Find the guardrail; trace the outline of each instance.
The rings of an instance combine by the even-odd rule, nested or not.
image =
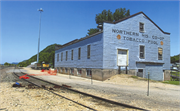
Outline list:
[[[171,69],[171,76],[172,80],[177,81],[179,81],[180,79],[180,70],[178,69]]]

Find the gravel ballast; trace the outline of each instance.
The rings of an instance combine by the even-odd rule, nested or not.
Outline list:
[[[116,101],[127,104],[146,109],[156,111],[168,110],[170,111],[174,110],[178,111],[180,108],[180,94],[179,96],[180,87],[178,86],[160,83],[161,82],[150,82],[150,94],[151,95],[147,96],[147,81],[135,79],[130,77],[131,76],[125,74],[117,75],[103,82],[101,81],[97,81],[93,80],[92,86],[89,79],[76,77],[72,75],[70,80],[68,75],[57,74],[57,76],[36,76],[36,77],[60,84],[64,84],[72,86],[72,88],[84,92],[98,96]],[[5,78],[1,79],[0,92],[1,98],[0,105],[1,103],[0,109],[9,110],[16,110],[20,111],[27,110],[32,111],[36,110],[69,111],[78,111],[82,110],[86,111],[88,109],[67,100],[56,96],[42,89],[26,89],[25,87],[21,88],[12,88],[12,84],[19,80],[17,80],[5,81]],[[131,110],[129,109],[116,106],[109,106],[107,104],[100,106],[100,102],[92,102],[91,98],[84,98],[87,103],[85,103],[81,95],[71,93],[71,92],[66,93],[60,92],[60,94],[77,101],[82,102],[90,107],[92,107],[98,110],[104,111],[115,110],[113,111],[124,110]],[[22,70],[29,74],[43,74],[38,70],[33,70],[29,68],[25,68]],[[12,75],[13,68],[9,70],[5,70],[6,74]],[[11,77],[9,75],[9,80]]]

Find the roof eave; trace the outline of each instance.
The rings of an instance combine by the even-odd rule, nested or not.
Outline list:
[[[62,44],[62,48],[61,46],[58,50],[70,45],[74,44],[81,41],[92,37],[101,33],[103,33],[103,29],[102,31],[100,31],[91,35],[78,39],[76,39],[70,42],[63,45]]]

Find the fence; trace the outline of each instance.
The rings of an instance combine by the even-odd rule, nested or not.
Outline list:
[[[179,68],[175,69],[171,68],[171,77],[173,81],[179,81],[180,79],[180,69]]]

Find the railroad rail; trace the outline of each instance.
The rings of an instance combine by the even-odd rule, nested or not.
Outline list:
[[[27,82],[40,88],[44,88],[43,89],[48,91],[56,95],[57,96],[61,97],[68,100],[73,102],[79,105],[92,110],[94,111],[98,111],[97,110],[88,106],[82,104],[70,99],[63,96],[57,93],[56,93],[53,91],[46,89],[46,87],[45,86],[41,84],[42,85],[36,84],[38,83],[31,82],[32,80],[30,82],[29,78],[27,81],[27,79],[23,79],[23,78],[21,79]],[[12,73],[19,78],[20,77],[20,73],[18,74],[14,72]],[[31,76],[31,80],[33,77],[34,76]],[[22,71],[21,74],[24,74]],[[35,77],[34,79],[36,79]],[[46,82],[45,80],[44,82]],[[48,83],[48,82],[47,81],[47,83]]]
[[[14,66],[0,66],[0,70],[2,70],[6,68],[12,67]]]
[[[139,110],[149,111],[148,110],[141,108],[126,104],[118,102],[104,98],[100,97],[90,94],[83,92],[73,89],[72,89],[65,85],[59,85],[55,83],[51,82],[35,77],[28,75],[27,75],[28,77],[36,79],[36,80],[51,84],[51,85],[55,85],[54,86],[63,88],[67,90],[81,94],[85,96],[91,97],[95,99],[99,100],[112,104],[127,108]],[[90,107],[77,102],[67,98],[63,96],[52,91],[45,88],[44,85],[40,85],[36,84],[33,82],[29,81],[29,79],[22,79],[28,82],[44,89],[47,90],[52,93],[56,95],[64,98],[80,105],[92,110],[96,111],[97,110]],[[21,76],[27,74],[25,73],[20,71],[21,75],[22,74]],[[14,72],[13,72],[16,76],[20,77],[19,75]],[[18,69],[20,70],[19,67]]]

